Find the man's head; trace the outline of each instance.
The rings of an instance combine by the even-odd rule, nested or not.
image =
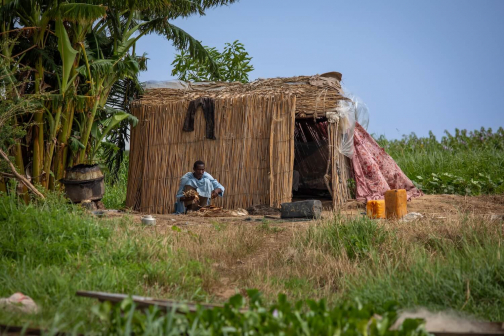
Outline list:
[[[199,160],[195,162],[193,166],[194,174],[194,175],[197,179],[201,179],[202,178],[205,171],[205,163],[202,161]]]

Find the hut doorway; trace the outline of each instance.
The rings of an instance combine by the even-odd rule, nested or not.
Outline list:
[[[293,196],[293,201],[297,201],[307,199],[318,199],[322,201],[324,208],[332,208],[333,203],[331,194],[329,190],[331,181],[330,177],[331,171],[331,162],[330,158],[328,120],[324,117],[314,119],[297,118],[295,123],[294,140],[294,150],[295,154],[294,159]]]

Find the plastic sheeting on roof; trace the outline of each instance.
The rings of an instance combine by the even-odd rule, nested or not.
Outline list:
[[[165,88],[174,89],[185,89],[189,88],[189,84],[183,81],[179,80],[157,81],[152,80],[142,83],[144,88],[147,89]]]

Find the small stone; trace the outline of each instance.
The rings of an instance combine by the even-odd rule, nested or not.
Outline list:
[[[504,215],[500,214],[493,214],[490,216],[490,220],[493,221],[497,221],[504,220]]]
[[[37,304],[29,297],[23,294],[18,292],[19,293],[15,293],[8,298],[0,298],[0,309],[9,311],[16,312],[16,311],[28,314],[35,314],[39,312],[39,308]]]
[[[407,222],[419,219],[425,217],[421,214],[416,212],[411,212],[407,214],[399,221]]]

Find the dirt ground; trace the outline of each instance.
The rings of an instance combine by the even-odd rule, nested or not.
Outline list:
[[[447,218],[465,213],[489,218],[493,215],[504,215],[504,195],[467,196],[451,195],[425,195],[408,202],[408,212],[416,212],[431,218]],[[167,214],[152,214],[156,219],[157,226],[170,226],[175,225],[180,226],[211,225],[216,222],[226,222],[261,223],[263,219],[285,226],[290,226],[293,224],[300,225],[311,221],[295,221],[281,220],[279,214],[275,215],[263,216],[254,215],[239,217],[202,217],[185,215]],[[328,201],[323,202],[323,210],[322,218],[330,218],[339,212],[341,215],[350,216],[361,216],[365,214],[365,204],[352,200],[347,203],[338,211],[334,211],[330,209]],[[135,221],[141,222],[141,217],[146,214],[134,212],[131,214]],[[123,216],[122,212],[113,214],[107,214],[107,216]]]
[[[445,217],[467,213],[475,215],[480,215],[489,216],[497,214],[504,215],[504,195],[467,196],[453,195],[425,195],[421,197],[412,199],[408,204],[408,212],[417,212],[428,217]],[[365,211],[365,206],[362,202],[350,201],[343,208],[342,213],[347,214],[355,214]]]

